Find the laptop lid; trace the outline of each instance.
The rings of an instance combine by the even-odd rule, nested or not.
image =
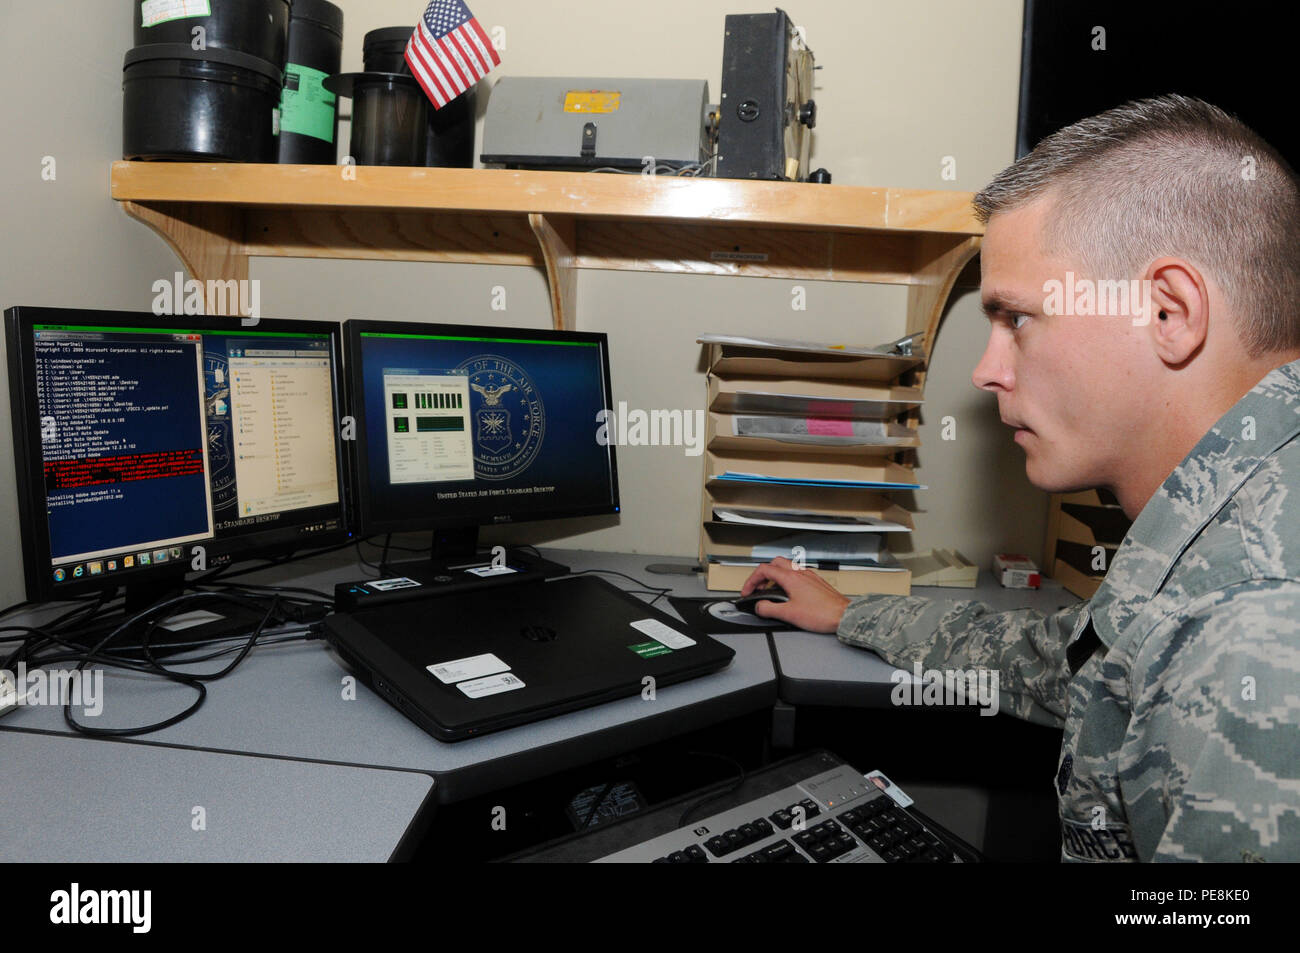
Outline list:
[[[647,676],[659,687],[722,669],[735,656],[732,649],[599,578],[578,576],[394,604],[350,615],[336,614],[325,620],[326,637],[387,701],[441,741],[456,741],[642,692]]]

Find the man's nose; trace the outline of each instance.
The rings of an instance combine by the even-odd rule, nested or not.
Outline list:
[[[994,392],[1001,390],[1010,391],[1014,385],[1014,378],[1009,357],[1009,348],[1006,339],[1007,335],[1001,333],[999,328],[995,327],[990,330],[989,339],[983,354],[972,373],[972,381],[977,388]]]

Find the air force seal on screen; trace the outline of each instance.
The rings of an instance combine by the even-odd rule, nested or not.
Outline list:
[[[471,394],[471,414],[473,422],[475,477],[489,480],[507,480],[524,471],[535,459],[542,446],[545,433],[545,409],[539,393],[526,372],[512,361],[494,355],[481,355],[462,363],[458,369],[467,372]]]

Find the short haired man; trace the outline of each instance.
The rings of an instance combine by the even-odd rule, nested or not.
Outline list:
[[[1278,154],[1246,126],[1212,105],[1181,96],[1133,102],[1064,128],[998,175],[974,200],[985,228],[981,296],[992,330],[973,383],[997,396],[1002,420],[1014,429],[1032,483],[1051,492],[1108,487],[1134,522],[1093,599],[1052,615],[911,597],[871,596],[849,601],[814,574],[780,560],[759,568],[744,585],[746,595],[769,579],[789,592],[789,603],[760,602],[758,612],[871,649],[899,667],[990,668],[1000,673],[1001,705],[1015,715],[1064,727],[1057,785],[1064,860],[1300,860],[1300,183]],[[1107,315],[1094,295],[1091,315],[1047,295],[1067,274],[1096,283],[1140,280],[1142,305]]]

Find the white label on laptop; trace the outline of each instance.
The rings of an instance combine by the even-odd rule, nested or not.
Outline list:
[[[881,790],[902,807],[907,808],[915,802],[903,792],[901,788],[888,779],[882,772],[875,770],[863,776]]]
[[[445,684],[450,684],[510,670],[510,666],[491,653],[479,655],[427,666],[427,670]]]
[[[489,565],[466,569],[466,572],[483,578],[515,573],[519,571],[508,566],[500,566],[494,567]]]
[[[421,584],[407,577],[396,577],[394,578],[368,581],[365,585],[374,590],[380,592],[385,592],[414,587],[418,587]]]
[[[656,640],[674,650],[680,650],[697,644],[694,640],[680,633],[658,620],[654,619],[645,619],[630,623],[631,627]]]
[[[470,698],[479,698],[524,688],[525,684],[516,676],[508,672],[460,683],[456,686]]]

